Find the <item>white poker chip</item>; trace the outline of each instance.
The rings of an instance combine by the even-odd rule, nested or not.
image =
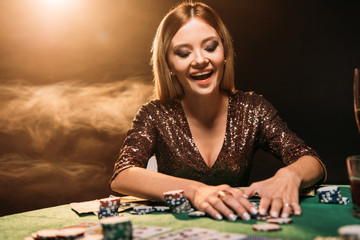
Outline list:
[[[130,211],[130,214],[135,215],[144,215],[148,213],[144,211],[143,211]]]
[[[167,206],[153,206],[153,209],[158,212],[162,212],[170,210],[171,209]]]
[[[252,229],[256,231],[267,232],[272,231],[276,231],[281,229],[280,225],[278,224],[266,223],[262,223],[264,224],[256,224],[252,225]]]
[[[187,214],[191,217],[202,217],[206,215],[206,213],[201,211],[194,211]]]
[[[321,193],[326,192],[334,194],[338,192],[339,192],[340,188],[337,186],[327,186],[325,187],[321,187],[317,189],[317,193]]]
[[[346,239],[359,239],[360,237],[360,225],[345,225],[347,226],[340,227],[338,230],[339,235],[343,236]]]
[[[292,218],[269,218],[265,220],[269,223],[278,224],[288,224],[293,222]]]
[[[152,206],[148,206],[145,205],[141,206],[137,206],[133,207],[133,210],[136,211],[143,211],[149,213],[149,212],[153,212],[155,210]]]

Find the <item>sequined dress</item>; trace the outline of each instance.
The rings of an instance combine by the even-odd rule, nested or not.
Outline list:
[[[300,138],[287,128],[286,124],[281,120],[273,106],[260,95],[250,92],[246,93],[239,91],[229,94],[229,100],[226,131],[222,148],[212,168],[207,166],[194,142],[180,99],[162,100],[154,100],[142,106],[136,115],[131,128],[128,132],[119,156],[114,167],[114,173],[110,182],[114,179],[119,172],[131,167],[146,167],[149,158],[155,154],[159,172],[178,177],[195,180],[211,185],[228,184],[232,186],[247,186],[255,152],[260,148],[271,153],[287,165],[292,163],[302,156],[311,155],[318,159],[317,153],[307,145]],[[320,164],[323,165],[319,159]]]

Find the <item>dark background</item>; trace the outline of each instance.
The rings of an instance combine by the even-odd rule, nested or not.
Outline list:
[[[152,75],[149,63],[151,44],[157,27],[165,13],[178,1],[170,0],[18,0],[1,0],[0,6],[0,216],[50,206],[105,197],[111,194],[107,185],[112,172],[112,167],[132,119],[138,107],[152,98]],[[360,135],[356,127],[353,110],[352,89],[354,67],[360,67],[359,1],[324,0],[312,1],[275,1],[229,0],[223,1],[210,0],[204,1],[217,10],[233,36],[236,54],[236,89],[256,92],[263,95],[276,107],[288,126],[317,151],[328,167],[328,184],[348,184],[345,160],[348,155],[360,154]],[[258,152],[250,181],[262,179],[272,175],[281,164],[266,153]]]

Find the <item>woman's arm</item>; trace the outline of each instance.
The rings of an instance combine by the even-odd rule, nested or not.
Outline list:
[[[259,209],[261,214],[266,214],[270,206],[271,207],[270,212],[271,216],[277,217],[281,214],[282,217],[289,217],[292,211],[293,211],[295,215],[301,215],[301,208],[299,204],[299,189],[307,188],[319,182],[326,174],[323,166],[316,157],[308,156],[301,157],[295,162],[290,165],[278,170],[274,176],[268,179],[251,184],[249,188],[245,190],[245,194],[249,197],[258,194],[261,198]]]
[[[231,221],[236,220],[237,215],[246,220],[250,219],[249,213],[256,215],[257,211],[253,206],[243,195],[243,191],[238,189],[232,188],[228,185],[210,186],[196,181],[179,178],[137,167],[131,167],[120,172],[111,183],[110,187],[114,191],[139,197],[156,200],[163,201],[163,192],[180,189],[185,191],[185,195],[196,209],[206,212],[214,218],[220,220],[224,216]],[[232,193],[220,199],[218,196],[219,191],[227,191]]]

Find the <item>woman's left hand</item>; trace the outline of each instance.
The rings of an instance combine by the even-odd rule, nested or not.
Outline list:
[[[299,204],[299,191],[301,180],[294,172],[286,168],[282,168],[272,177],[268,179],[251,184],[245,191],[245,195],[251,197],[255,195],[259,195],[261,197],[259,209],[259,213],[262,215],[267,215],[269,209],[271,217],[289,217],[292,213],[292,212],[296,215],[301,215],[301,208]]]

